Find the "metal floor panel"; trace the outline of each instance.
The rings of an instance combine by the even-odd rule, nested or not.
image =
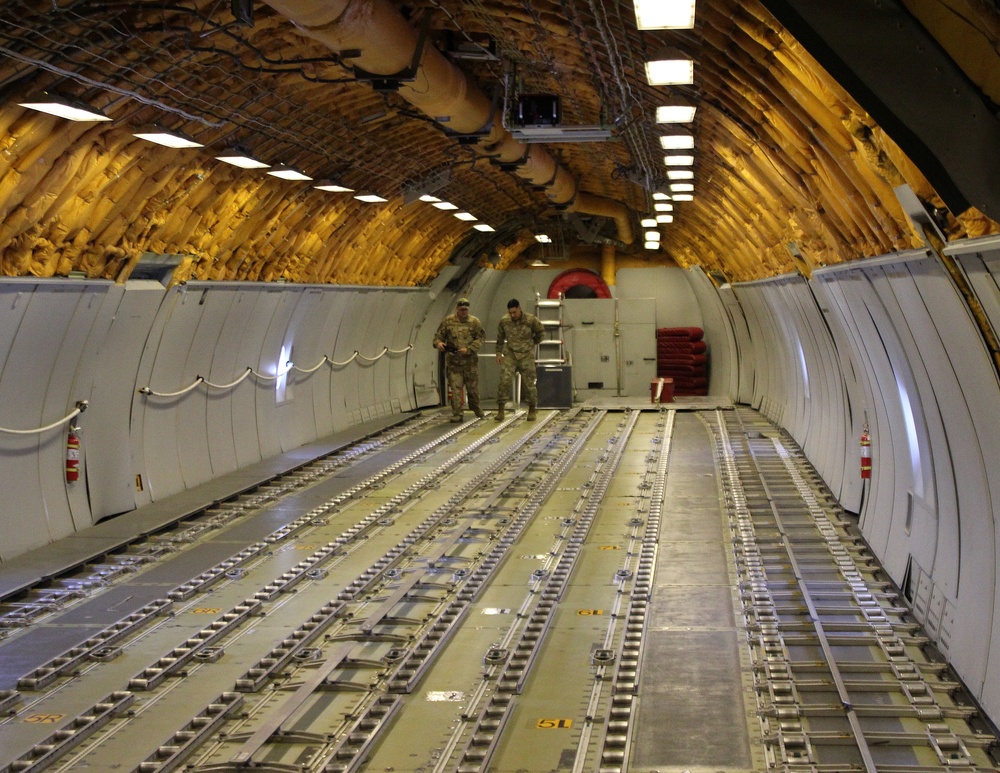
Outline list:
[[[945,663],[938,662],[847,519],[786,436],[748,409],[680,408],[634,411],[539,411],[539,422],[485,420],[450,425],[444,411],[279,479],[71,575],[0,604],[0,771],[157,771],[305,773],[923,773],[961,769],[998,772],[988,751],[995,746]]]

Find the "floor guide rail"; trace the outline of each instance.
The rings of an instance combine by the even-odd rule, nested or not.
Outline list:
[[[731,773],[918,773],[949,770],[993,771],[995,743],[945,663],[939,661],[853,526],[788,437],[751,411],[600,410],[578,408],[539,416],[451,425],[441,416],[419,419],[300,470],[300,474],[185,524],[98,570],[88,566],[56,603],[37,605],[0,639],[0,662],[27,662],[24,651],[56,638],[67,646],[27,668],[0,695],[0,771],[272,771],[276,773],[544,773],[678,773],[703,769]],[[706,721],[705,702],[688,711],[660,688],[698,670],[698,660],[722,655],[738,648],[734,695],[753,754],[708,762],[693,751],[718,745],[719,728]],[[729,611],[702,631],[694,622],[708,599],[723,599]],[[719,554],[726,565],[700,587],[682,568],[712,563]],[[720,499],[703,499],[703,478],[714,478]],[[737,736],[743,729],[728,720],[721,732]],[[690,695],[707,686],[694,680],[684,686]]]

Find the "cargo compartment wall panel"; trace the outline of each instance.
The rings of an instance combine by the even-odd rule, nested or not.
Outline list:
[[[680,268],[661,267],[657,268],[622,268],[617,271],[615,277],[616,285],[611,288],[613,296],[620,300],[630,300],[634,298],[655,298],[655,326],[659,328],[672,327],[703,327],[710,351],[717,342],[709,335],[710,329],[705,323],[705,308],[692,286],[690,272]]]
[[[953,475],[954,456],[961,448],[952,445],[941,419],[955,408],[940,401],[943,396],[948,404],[961,395],[951,364],[915,279],[921,268],[942,271],[938,263],[912,261],[867,272],[873,286],[883,300],[901,350],[894,355],[893,371],[899,385],[900,400],[909,403],[902,416],[907,423],[897,435],[906,452],[903,457],[910,462],[909,474],[901,482],[911,500],[903,533],[889,535],[894,554],[887,561],[896,580],[900,582],[910,556],[922,567],[935,576],[935,582],[953,597],[958,586],[960,524],[958,518],[960,509]],[[961,407],[960,423],[968,423],[968,410]],[[953,288],[943,288],[947,294],[955,295]],[[946,303],[943,295],[935,303]],[[912,415],[912,425],[906,418]]]
[[[351,296],[348,300],[347,309],[339,330],[336,345],[336,362],[344,362],[352,358],[359,351],[365,338],[365,330],[370,318],[365,310],[371,295],[367,292]],[[342,385],[343,407],[345,418],[342,427],[363,421],[364,417],[361,410],[362,402],[362,385],[367,379],[363,378],[361,363],[355,356],[353,361],[346,365],[338,368]]]
[[[222,348],[219,343],[229,315],[233,293],[229,290],[201,289],[193,288],[181,305],[195,319],[186,357],[180,369],[186,376],[185,385],[200,376],[206,381],[177,402],[176,417],[180,461],[185,489],[198,485],[232,468],[220,460],[219,465],[214,464],[216,456],[212,451],[219,437],[224,437],[223,447],[232,448],[232,428],[212,424],[210,420],[211,406],[227,405],[233,397],[231,389],[218,389],[208,384],[229,384],[245,372],[233,358],[233,350],[228,347]]]
[[[414,353],[408,350],[418,318],[416,312],[422,305],[423,293],[386,293],[385,300],[389,310],[385,317],[393,321],[392,326],[384,329],[381,344],[391,349],[385,356],[388,371],[386,375],[389,392],[389,413],[416,409],[412,390],[407,383],[407,374],[410,368],[409,364]]]
[[[81,442],[89,505],[94,523],[109,515],[131,511],[136,505],[137,485],[133,460],[129,407],[136,396],[136,375],[152,322],[166,291],[160,283],[151,281],[134,281],[109,291],[104,302],[107,308],[101,314],[110,320],[106,330],[97,330],[88,340],[88,356],[92,351],[94,368],[87,378],[86,392],[92,396],[87,412],[80,420],[85,432]],[[82,385],[86,381],[81,373],[76,380]]]
[[[184,489],[184,479],[179,450],[183,433],[180,427],[179,412],[181,405],[193,397],[204,400],[203,394],[194,394],[205,387],[199,386],[194,391],[175,397],[140,395],[142,428],[143,459],[146,488],[152,501]],[[163,308],[164,324],[159,340],[143,354],[150,361],[150,369],[144,385],[154,392],[163,394],[176,392],[190,386],[199,374],[185,372],[184,368],[200,319],[199,293],[180,292],[169,293]]]
[[[946,650],[970,684],[979,685],[985,678],[987,651],[978,644],[988,639],[992,628],[992,617],[997,616],[996,573],[997,540],[996,509],[1000,496],[1000,429],[996,420],[996,406],[1000,398],[995,369],[973,319],[951,278],[936,262],[914,267],[914,280],[929,312],[939,337],[936,341],[946,362],[929,366],[948,436],[950,469],[935,455],[934,469],[955,477],[961,535],[958,587],[941,589],[951,602],[953,593],[957,594],[956,617],[950,632],[951,644]],[[942,582],[949,577],[945,571]]]
[[[995,237],[977,240],[970,240],[968,245],[954,245],[956,259],[963,267],[994,332],[1000,330],[1000,250],[1000,241]],[[989,649],[982,685],[976,696],[991,717],[1000,716],[1000,693],[995,687],[1000,681],[1000,615],[995,610],[992,618],[990,641],[992,645]],[[1000,537],[995,536],[992,545],[982,547],[992,549],[992,568],[994,579],[1000,577]],[[987,511],[993,515],[994,535],[1000,532],[997,522],[1000,516],[997,510],[998,499],[994,493],[993,506]],[[998,474],[996,468],[987,468],[992,487]],[[992,595],[994,608],[996,610],[998,593],[995,579]],[[991,432],[996,430],[996,418],[986,423]],[[976,592],[964,585],[962,592]],[[984,395],[983,400],[996,400]]]
[[[737,333],[724,304],[721,294],[704,271],[699,268],[693,268],[686,273],[702,315],[702,326],[705,332],[705,339],[708,343],[709,367],[709,394],[727,395],[734,401],[739,402],[740,384],[740,369],[741,359],[738,355]]]
[[[0,426],[18,430],[30,430],[46,426],[70,414],[79,398],[72,394],[74,377],[89,327],[100,303],[88,303],[107,293],[107,285],[19,282],[4,287],[0,320],[3,365],[0,383]],[[3,454],[2,489],[4,506],[0,510],[0,524],[4,536],[0,543],[0,559],[6,559],[75,531],[69,504],[65,476],[66,425],[61,425],[39,434],[1,434]],[[74,321],[85,327],[74,331]]]
[[[256,303],[242,347],[243,359],[261,376],[252,376],[243,383],[252,386],[253,413],[257,420],[252,424],[256,427],[258,459],[265,459],[282,452],[280,423],[277,416],[276,395],[276,379],[279,367],[280,351],[293,304],[287,302],[288,294],[259,288],[255,291]],[[241,410],[233,414],[233,421],[237,424],[248,415]]]
[[[286,360],[293,364],[279,363],[285,371],[285,404],[276,406],[281,419],[282,447],[295,448],[311,440],[316,433],[323,433],[321,427],[329,426],[328,403],[321,408],[317,403],[319,394],[325,397],[329,394],[330,367],[322,358],[327,354],[323,346],[325,324],[331,304],[331,295],[318,287],[301,288],[296,292],[293,310],[283,342],[287,352]],[[299,372],[319,365],[312,373]]]
[[[843,421],[836,429],[845,436],[843,468],[841,479],[827,481],[842,504],[849,512],[856,513],[860,511],[864,483],[860,477],[860,464],[859,441],[864,423],[864,410],[866,403],[863,386],[859,379],[860,368],[857,364],[856,348],[850,332],[847,327],[838,301],[831,292],[831,283],[820,280],[812,283],[820,311],[830,332],[837,358],[829,364],[837,374],[842,391],[838,397],[844,407]]]
[[[325,317],[322,321],[321,335],[317,348],[317,359],[308,361],[308,367],[313,367],[324,354],[329,360],[312,376],[296,375],[296,381],[305,378],[319,376],[322,388],[318,387],[314,391],[317,418],[322,422],[322,434],[329,434],[348,426],[345,411],[343,376],[346,367],[335,367],[332,363],[336,358],[341,326],[349,305],[347,296],[332,292],[328,297]]]
[[[212,475],[221,475],[238,469],[249,460],[257,461],[257,436],[250,421],[233,421],[237,411],[236,403],[242,401],[249,405],[254,386],[254,376],[250,375],[234,389],[221,390],[205,387],[204,395],[208,433],[209,454],[212,461]],[[229,384],[242,376],[253,363],[244,358],[242,347],[254,308],[253,295],[233,285],[214,288],[206,298],[206,304],[226,309],[226,318],[214,345],[211,367],[206,378],[215,384]]]
[[[719,288],[719,297],[726,314],[726,320],[733,337],[734,345],[732,353],[736,360],[735,369],[737,373],[737,391],[731,395],[736,402],[748,405],[752,404],[756,377],[757,359],[755,349],[755,343],[751,337],[746,313],[740,304],[739,299],[731,285]]]

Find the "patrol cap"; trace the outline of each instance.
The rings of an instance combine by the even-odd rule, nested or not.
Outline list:
[[[470,305],[470,301],[466,298],[460,298],[457,303],[457,307],[469,307]]]

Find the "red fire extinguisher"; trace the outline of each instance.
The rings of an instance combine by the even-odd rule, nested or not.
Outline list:
[[[80,446],[79,427],[71,426],[68,430],[66,452],[66,481],[71,483],[79,480]]]
[[[865,426],[860,440],[861,450],[861,479],[870,479],[872,472],[872,460],[871,441],[868,427]]]

